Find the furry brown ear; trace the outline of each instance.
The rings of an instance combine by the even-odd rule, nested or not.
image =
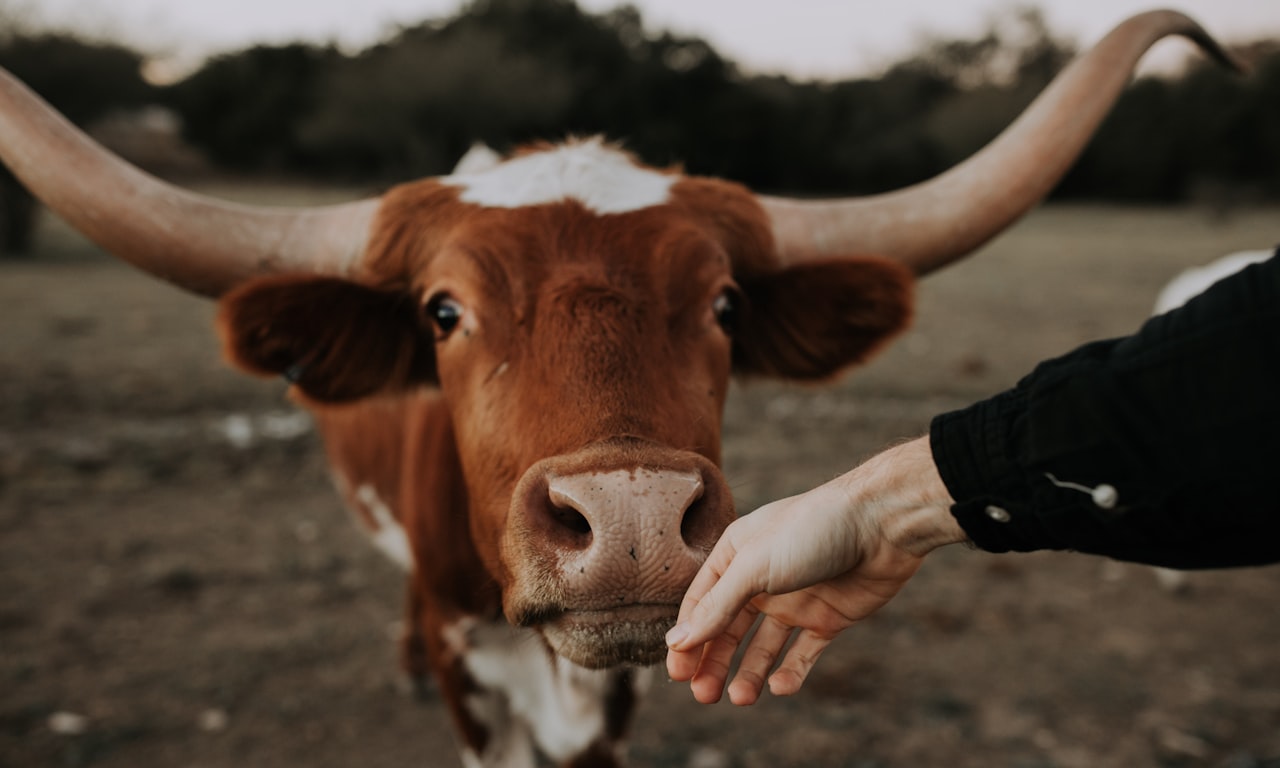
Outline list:
[[[344,402],[435,381],[434,344],[418,318],[418,305],[410,293],[374,289],[336,278],[285,275],[256,279],[234,289],[220,300],[218,325],[226,357],[236,366],[258,375],[283,375],[312,400],[329,403]]]
[[[774,272],[737,278],[748,301],[734,335],[734,371],[744,375],[759,375],[800,380],[820,380],[831,376],[850,365],[864,361],[908,325],[912,314],[914,278],[909,270],[894,262],[872,258],[856,258],[803,263]]]

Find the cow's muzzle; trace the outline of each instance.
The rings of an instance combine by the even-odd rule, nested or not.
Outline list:
[[[516,487],[502,552],[510,580],[504,591],[504,607],[510,622],[539,627],[558,654],[587,667],[656,663],[666,651],[662,636],[674,621],[683,594],[720,534],[735,516],[731,496],[719,470],[704,456],[631,440],[613,442],[534,464]]]

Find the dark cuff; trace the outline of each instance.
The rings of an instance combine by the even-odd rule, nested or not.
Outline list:
[[[1014,431],[1026,408],[1026,394],[1018,389],[1014,389],[961,410],[936,416],[931,423],[930,442],[935,465],[955,504],[950,511],[976,547],[991,552],[1028,551],[1060,548],[1051,532],[1044,526],[1034,508],[1033,491],[1013,457]]]

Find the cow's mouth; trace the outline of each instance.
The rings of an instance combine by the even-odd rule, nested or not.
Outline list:
[[[679,607],[674,604],[634,604],[595,610],[567,610],[541,625],[543,635],[556,653],[581,666],[595,669],[619,666],[646,666],[661,662],[666,654],[665,634],[675,622]]]

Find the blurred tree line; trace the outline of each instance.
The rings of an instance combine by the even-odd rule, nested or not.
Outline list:
[[[1049,31],[1040,12],[1030,7],[1000,20],[978,39],[932,39],[878,77],[834,82],[796,82],[780,76],[748,76],[701,39],[648,30],[634,7],[590,15],[570,0],[473,0],[454,16],[410,26],[356,55],[305,43],[250,48],[218,55],[181,82],[154,90],[140,78],[141,56],[122,48],[53,35],[0,39],[0,61],[78,122],[90,121],[107,109],[158,100],[181,115],[185,138],[223,168],[334,179],[389,182],[446,172],[475,140],[502,150],[533,140],[604,133],[656,165],[682,164],[689,172],[733,178],[761,191],[814,195],[870,193],[907,185],[940,172],[969,156],[1006,126],[1077,51]],[[1280,45],[1272,41],[1241,50],[1256,66],[1246,78],[1200,63],[1178,78],[1143,78],[1129,89],[1056,196],[1175,202],[1211,188],[1247,188],[1253,197],[1280,197]]]

